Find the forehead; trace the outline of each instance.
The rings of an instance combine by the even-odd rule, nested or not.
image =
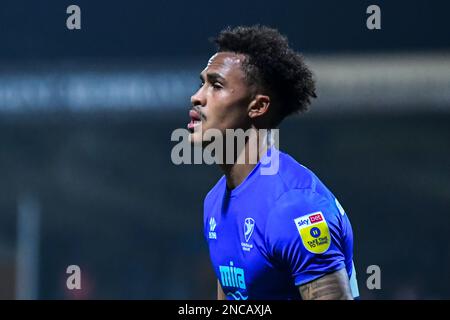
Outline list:
[[[243,72],[241,66],[245,58],[244,54],[240,54],[231,52],[218,52],[211,57],[208,62],[206,67],[202,72],[202,74],[210,72],[216,72],[224,77],[235,76],[243,76]]]

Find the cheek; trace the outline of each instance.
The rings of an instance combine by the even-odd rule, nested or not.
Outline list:
[[[244,98],[236,99],[236,95],[235,91],[230,93],[216,93],[210,95],[207,106],[208,110],[204,113],[207,117],[207,125],[216,127],[217,128],[237,128],[245,125],[247,118],[247,102]]]
[[[247,117],[242,107],[240,108],[230,106],[227,108],[222,109],[215,120],[213,125],[217,128],[222,130],[227,129],[232,129],[243,128],[247,125],[245,125]]]
[[[222,121],[226,118],[229,111],[227,100],[227,99],[218,94],[209,94],[207,102],[208,100],[206,111],[205,109],[205,114],[207,118],[207,122],[211,123],[214,122],[218,122]]]

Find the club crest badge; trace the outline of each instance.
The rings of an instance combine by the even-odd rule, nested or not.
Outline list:
[[[250,239],[252,235],[254,230],[255,222],[253,218],[246,218],[244,222],[244,232],[245,240],[247,243]]]

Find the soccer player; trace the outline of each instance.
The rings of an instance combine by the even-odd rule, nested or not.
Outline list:
[[[225,174],[210,191],[204,200],[204,232],[208,243],[211,261],[218,280],[218,299],[352,299],[358,296],[358,292],[353,261],[353,233],[347,214],[334,196],[314,173],[264,139],[257,142],[264,147],[258,150],[258,161],[253,162],[218,164]],[[210,59],[201,74],[201,86],[191,98],[192,108],[189,112],[192,121],[188,124],[191,142],[205,146],[209,143],[202,134],[209,129],[217,129],[226,136],[228,129],[254,130],[259,131],[276,129],[282,120],[292,114],[306,111],[311,99],[316,97],[314,80],[301,55],[290,48],[286,39],[277,30],[262,26],[251,26],[224,29],[215,40],[219,50]],[[276,172],[271,174],[263,174],[261,170],[269,165],[270,160],[277,161]],[[246,143],[243,148],[237,150],[235,160],[251,153],[250,144]],[[224,147],[224,153],[231,152]]]

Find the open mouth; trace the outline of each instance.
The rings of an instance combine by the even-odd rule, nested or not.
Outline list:
[[[190,132],[194,132],[194,128],[200,124],[201,122],[201,118],[200,114],[196,111],[192,109],[189,112],[189,116],[191,119],[192,120],[188,123],[187,127]]]

